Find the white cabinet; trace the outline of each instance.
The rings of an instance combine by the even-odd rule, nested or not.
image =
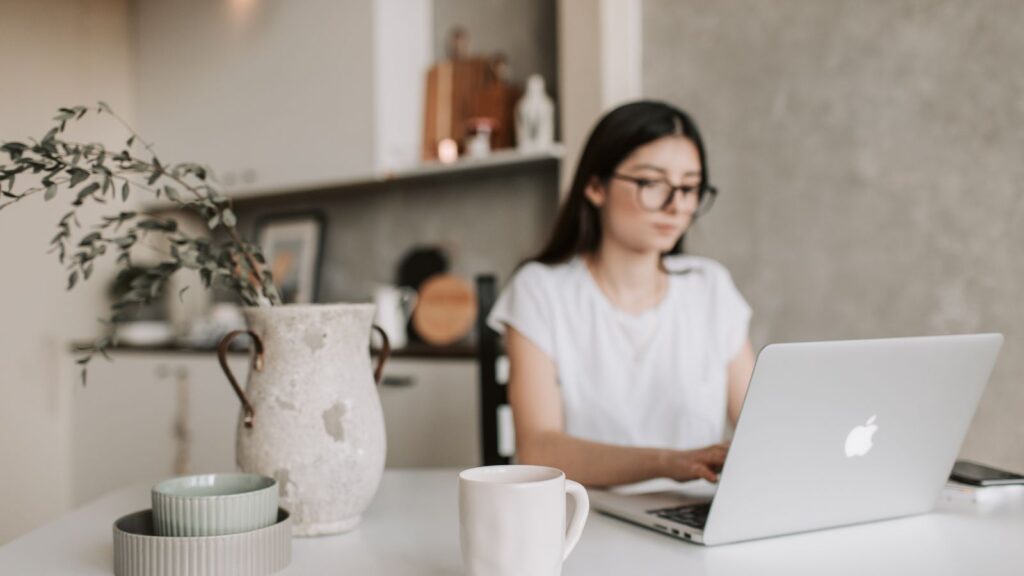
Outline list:
[[[84,502],[125,484],[149,481],[183,472],[195,473],[234,470],[234,440],[240,404],[223,375],[214,354],[125,353],[112,353],[113,363],[96,358],[90,365],[87,387],[76,386],[72,409],[72,479],[74,502]],[[233,355],[230,361],[232,369],[241,378],[247,374],[246,356]]]
[[[128,483],[147,482],[176,474],[235,470],[235,435],[241,405],[225,378],[214,353],[115,352],[111,363],[98,358],[91,364],[87,387],[75,386],[72,410],[72,480],[74,502],[82,503]],[[396,358],[388,362],[385,371],[388,384],[379,388],[387,430],[389,467],[470,467],[478,464],[480,455],[476,361]],[[228,362],[241,383],[246,379],[248,367],[247,355],[232,354]]]
[[[478,370],[476,360],[400,359],[392,359],[385,368],[385,378],[380,393],[386,424],[388,453],[387,462],[389,467],[470,467],[479,465],[481,457],[480,438]]]
[[[425,75],[431,61],[432,5],[430,0],[263,0],[255,2],[195,0],[141,0],[136,3],[138,95],[136,113],[141,134],[152,141],[164,162],[195,161],[210,165],[233,195],[248,195],[364,178],[385,171],[408,167],[418,162]]]

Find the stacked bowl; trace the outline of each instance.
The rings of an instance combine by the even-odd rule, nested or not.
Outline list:
[[[278,486],[274,479],[254,474],[225,473],[180,477],[162,481],[152,488],[152,508],[122,517],[114,524],[114,572],[116,576],[261,576],[279,571],[288,565],[291,557],[291,523],[288,513],[278,507]]]

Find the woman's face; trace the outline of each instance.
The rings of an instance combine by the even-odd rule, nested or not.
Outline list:
[[[663,253],[672,249],[691,223],[698,206],[698,196],[696,192],[685,194],[677,189],[667,206],[650,210],[652,197],[651,189],[656,187],[655,182],[666,181],[673,186],[683,186],[696,189],[701,183],[702,168],[696,146],[685,136],[666,136],[638,148],[617,167],[612,178],[606,184],[595,180],[586,190],[586,196],[600,210],[603,235],[602,242],[615,242],[630,251],[642,253]],[[647,209],[641,199],[642,193],[646,195]]]

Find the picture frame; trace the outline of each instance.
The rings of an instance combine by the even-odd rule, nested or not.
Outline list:
[[[256,224],[256,237],[283,303],[288,304],[309,304],[318,302],[326,225],[324,215],[316,210],[269,215],[259,219]]]

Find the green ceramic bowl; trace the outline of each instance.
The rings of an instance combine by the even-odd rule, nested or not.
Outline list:
[[[275,523],[278,511],[278,488],[275,479],[259,475],[238,473],[218,473],[173,478],[158,483],[152,490],[153,518],[156,533],[161,536],[216,536],[242,533],[267,527]]]

